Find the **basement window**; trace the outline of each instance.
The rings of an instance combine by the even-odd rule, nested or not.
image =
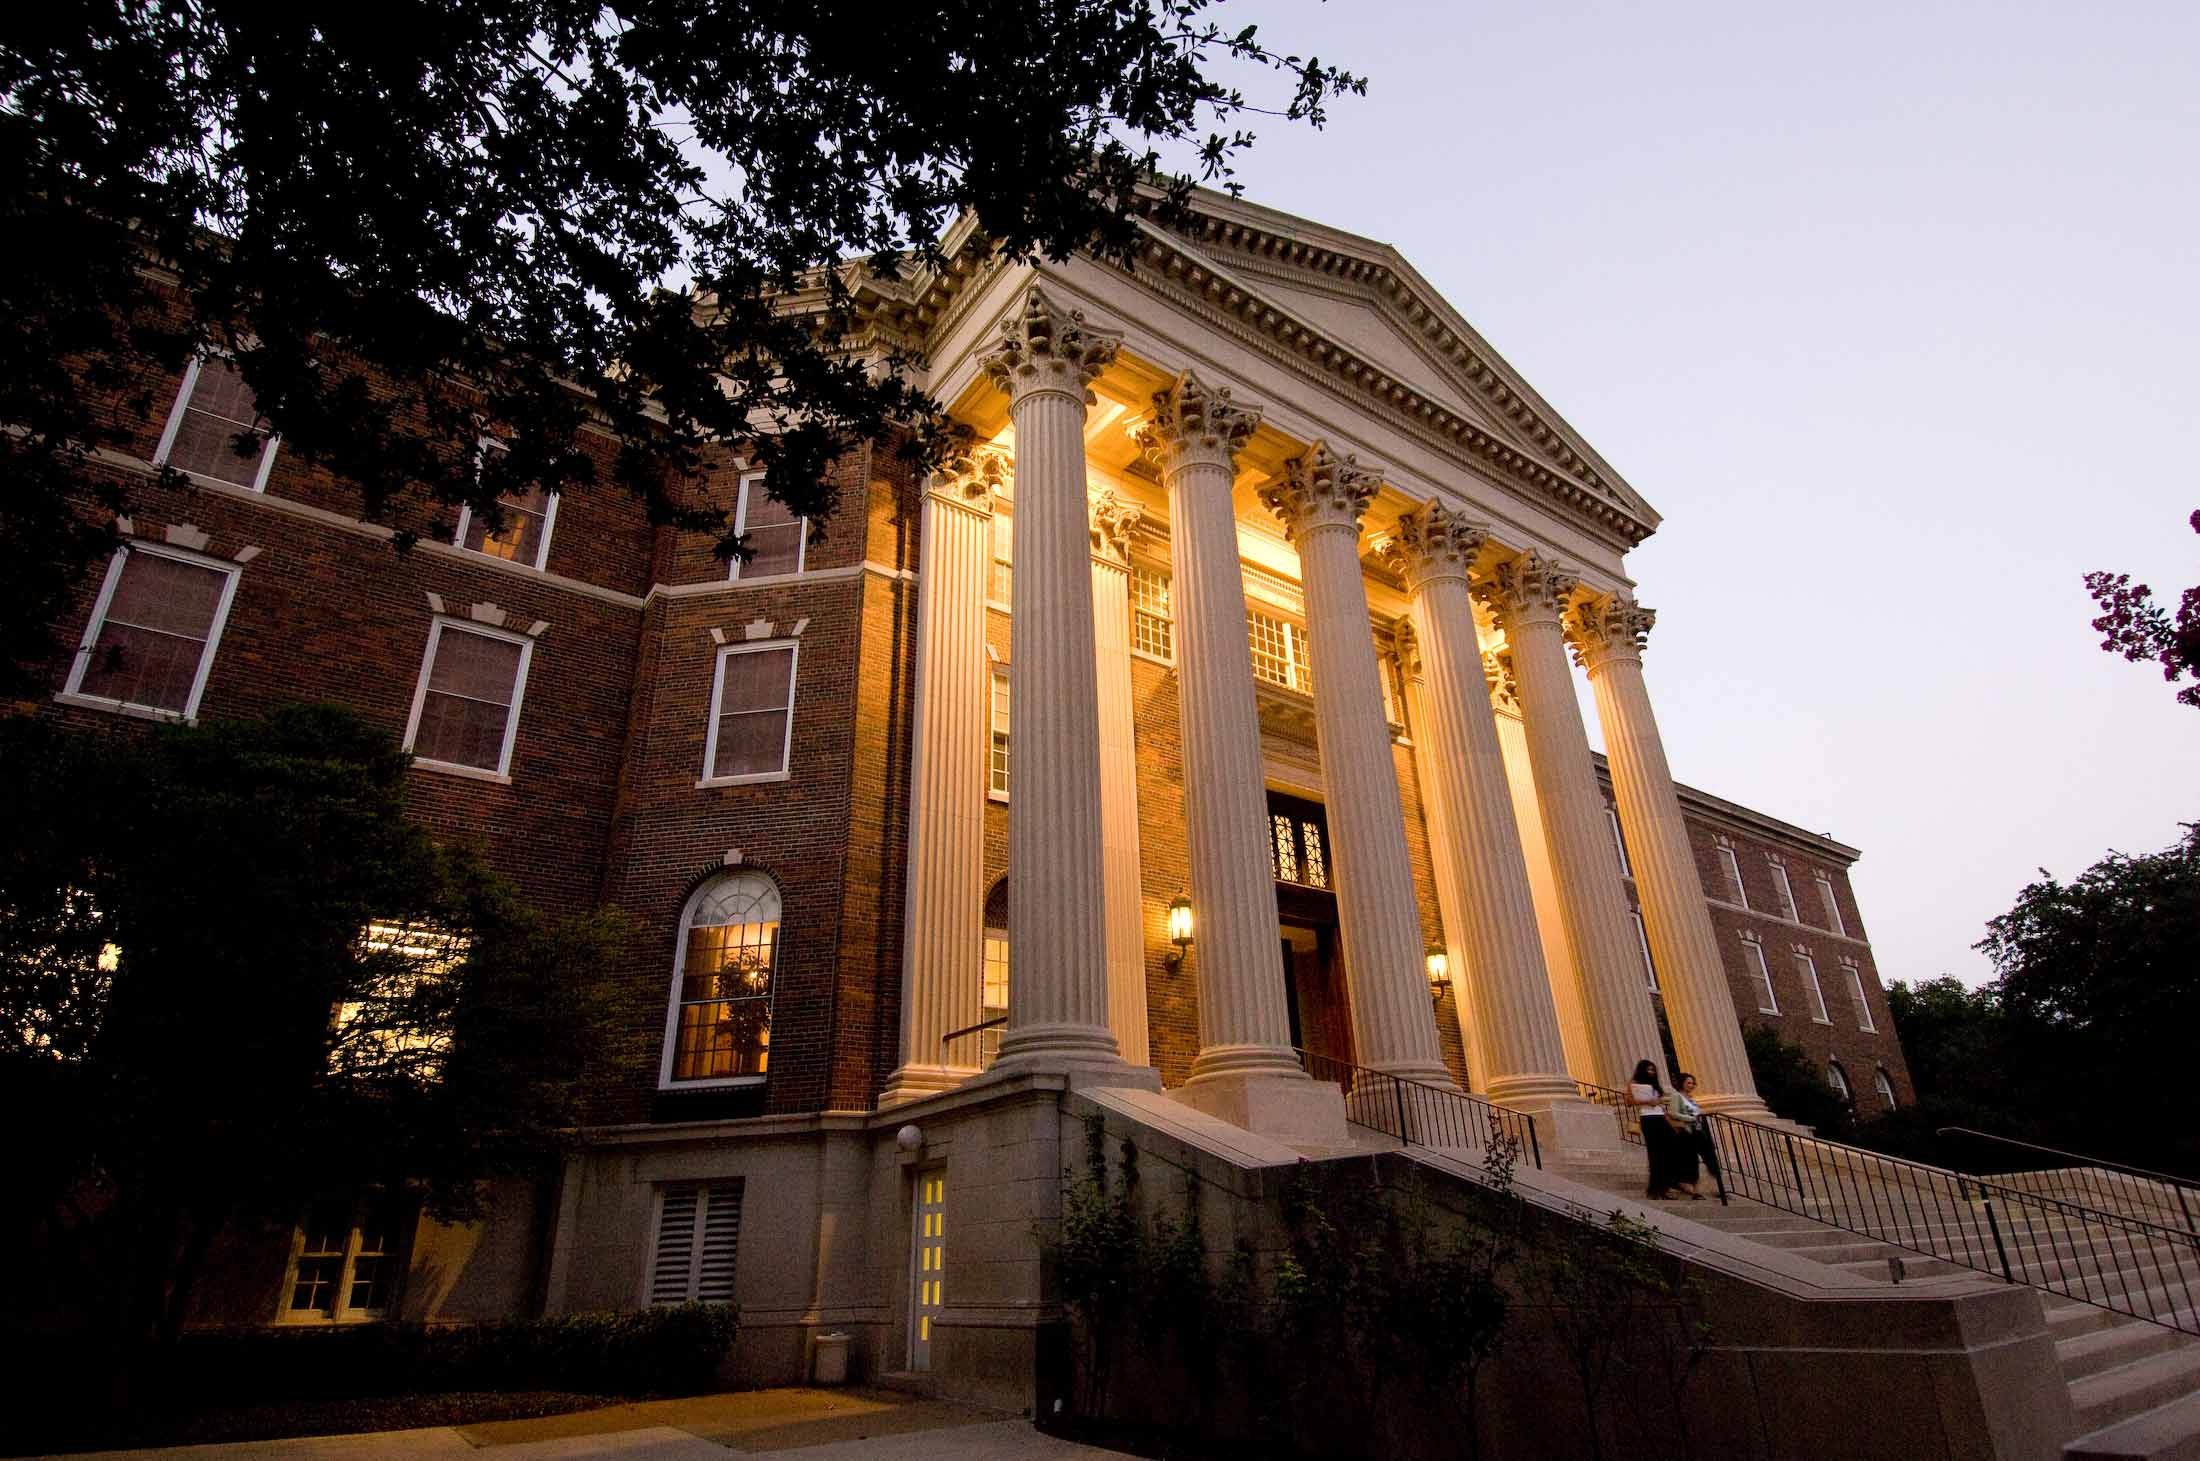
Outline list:
[[[317,1202],[294,1231],[280,1322],[295,1323],[372,1321],[388,1316],[398,1287],[400,1254],[395,1231],[396,1202],[385,1194],[362,1199]]]

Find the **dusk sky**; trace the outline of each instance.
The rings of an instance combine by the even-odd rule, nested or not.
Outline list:
[[[2200,501],[2200,5],[1350,5],[1240,0],[1216,16],[1371,76],[1369,96],[1337,104],[1325,133],[1272,121],[1240,173],[1249,199],[1393,243],[1666,518],[1629,563],[1644,602],[1660,611],[1645,667],[1676,777],[1863,849],[1854,877],[1882,979],[1990,976],[1972,945],[2039,867],[2071,877],[2108,850],[2157,851],[2200,815],[2200,711],[2178,705],[2157,671],[2101,653],[2081,575],[2095,567],[2129,571],[2169,601],[2200,576],[2200,540],[2184,524]]]

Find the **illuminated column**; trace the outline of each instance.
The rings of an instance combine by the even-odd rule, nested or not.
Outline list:
[[[1644,683],[1641,654],[1656,615],[1626,596],[1586,597],[1575,606],[1568,626],[1594,691],[1619,811],[1678,1057],[1699,1080],[1706,1108],[1762,1119],[1769,1114],[1755,1089],[1737,1016],[1673,783]]]
[[[1127,1063],[1144,1066],[1149,1062],[1133,705],[1130,669],[1129,542],[1142,515],[1137,507],[1104,490],[1091,494],[1091,575],[1094,611],[1102,808],[1109,1026]]]
[[[1307,607],[1317,727],[1354,1037],[1360,1064],[1392,1074],[1448,1087],[1454,1084],[1441,1059],[1424,970],[1424,950],[1358,547],[1361,518],[1379,486],[1379,476],[1317,442],[1288,466],[1285,477],[1262,488],[1262,500],[1282,520],[1300,555]]]
[[[1084,440],[1090,381],[1114,359],[1121,336],[1086,324],[1080,312],[1063,310],[1034,287],[1003,327],[1003,340],[985,360],[988,376],[1010,396],[1015,438],[1016,569],[1012,586],[1015,647],[1011,662],[1015,777],[1009,813],[1009,896],[1014,939],[1014,986],[996,1069],[1007,1071],[1087,1069],[1131,1079],[1110,1031],[1097,688]]]
[[[1659,1060],[1662,1051],[1568,660],[1560,615],[1578,580],[1539,552],[1531,549],[1499,567],[1494,579],[1478,585],[1507,637],[1544,834],[1574,967],[1570,971],[1594,1066],[1576,1074],[1607,1087],[1623,1085],[1638,1059]]]
[[[976,1073],[976,1066],[947,1064],[946,1033],[979,1023],[982,992],[983,861],[989,664],[985,652],[985,591],[994,493],[1005,484],[1006,460],[989,449],[967,456],[933,479],[921,503],[914,709],[899,1062],[880,1097],[887,1105],[948,1088]]]
[[[1432,750],[1423,728],[1430,724],[1434,715],[1419,638],[1410,619],[1401,619],[1394,630],[1407,718],[1415,739],[1415,764],[1432,867],[1437,869],[1439,907],[1456,1014],[1469,1075],[1469,1088],[1477,1094],[1486,1094],[1490,1062],[1482,1043],[1482,1030],[1487,1016],[1477,1009],[1469,972],[1463,915],[1453,901],[1442,870],[1455,862],[1457,856],[1446,811],[1437,794]]]
[[[1435,848],[1434,879],[1448,937],[1465,953],[1464,982],[1474,1037],[1471,1047],[1488,1068],[1474,1074],[1474,1083],[1499,1102],[1542,1113],[1559,1103],[1601,1131],[1611,1125],[1580,1101],[1566,1056],[1537,932],[1534,907],[1477,639],[1469,583],[1470,567],[1488,539],[1488,531],[1434,504],[1403,515],[1381,552],[1408,588],[1423,690],[1414,730],[1425,803],[1443,834]]]
[[[1178,1099],[1255,1130],[1339,1141],[1346,1136],[1337,1087],[1307,1080],[1291,1047],[1278,938],[1278,914],[1268,850],[1259,731],[1232,491],[1236,455],[1261,417],[1188,373],[1154,397],[1155,415],[1140,437],[1168,490],[1186,833],[1197,938],[1189,956],[1197,982],[1201,1049]]]

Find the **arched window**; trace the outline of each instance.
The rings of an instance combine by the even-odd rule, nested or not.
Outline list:
[[[726,872],[707,881],[691,896],[682,914],[661,1083],[666,1087],[754,1081],[766,1073],[781,912],[781,895],[772,880],[758,872]]]
[[[996,881],[986,897],[984,912],[983,984],[981,998],[981,1018],[988,1021],[1005,1016],[1008,1011],[1010,942],[1007,880],[1005,876]],[[980,1033],[977,1063],[980,1068],[989,1068],[998,1050],[1003,1027],[993,1026]]]
[[[1846,1103],[1853,1103],[1853,1097],[1848,1080],[1838,1061],[1827,1064],[1827,1080],[1838,1096]]]
[[[1874,1071],[1874,1087],[1885,1109],[1891,1111],[1896,1109],[1898,1104],[1889,1074],[1883,1066]]]

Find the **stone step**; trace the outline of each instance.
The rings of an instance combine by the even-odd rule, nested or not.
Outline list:
[[[2200,1392],[2200,1344],[2188,1344],[2073,1381],[2070,1386],[2071,1401],[2084,1435],[2178,1399]]]
[[[2070,1442],[2064,1449],[2065,1461],[2200,1461],[2200,1393],[2192,1393],[2114,1423]]]
[[[2067,1338],[2057,1338],[2056,1348],[2065,1378],[2074,1381],[2156,1354],[2190,1345],[2194,1342],[2178,1332],[2153,1323],[2134,1320]]]

